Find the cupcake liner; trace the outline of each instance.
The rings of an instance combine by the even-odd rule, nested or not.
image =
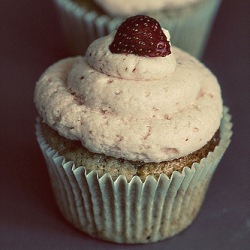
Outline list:
[[[161,24],[164,27],[170,31],[172,44],[188,52],[197,58],[201,57],[207,41],[208,36],[219,7],[221,0],[204,0],[190,7],[186,7],[184,10],[160,11],[146,14],[157,19]],[[101,15],[94,11],[88,11],[83,6],[79,6],[71,0],[54,0],[63,32],[67,43],[73,54],[84,54],[89,44],[96,39],[108,34],[117,28],[124,19],[120,17],[113,17],[106,15]]]
[[[69,48],[73,54],[84,54],[86,50],[91,42],[98,38],[106,35],[118,27],[118,26],[123,20],[120,18],[113,19],[107,16],[100,15],[94,11],[88,11],[83,7],[79,7],[77,4],[70,0],[54,0],[55,5],[59,18],[60,23],[62,30],[64,36]]]
[[[211,178],[221,158],[229,145],[232,133],[232,129],[231,117],[228,113],[228,108],[224,108],[224,115],[221,124],[221,139],[219,145],[215,148],[214,152],[210,152],[206,158],[202,159],[200,163],[196,163],[190,168],[185,166],[182,172],[174,171],[170,178],[163,173],[158,180],[149,175],[143,183],[138,176],[133,177],[129,183],[125,177],[121,175],[114,181],[108,173],[100,178],[94,170],[87,174],[84,166],[76,168],[73,162],[66,162],[65,159],[47,145],[42,135],[39,121],[36,125],[36,131],[37,139],[44,156],[49,172],[54,193],[58,206],[65,218],[72,224],[80,230],[91,236],[105,240],[120,243],[145,243],[154,242],[168,238],[183,230],[191,224],[199,211],[206,193]]]
[[[204,0],[199,3],[194,5],[193,8],[189,9],[187,7],[186,11],[182,11],[180,15],[176,15],[172,16],[165,15],[164,11],[156,14],[152,14],[152,16],[159,21],[162,27],[164,27],[170,31],[171,39],[171,43],[175,46],[180,48],[194,56],[198,58],[201,58],[205,49],[209,35],[215,19],[218,10],[221,2],[221,0]]]

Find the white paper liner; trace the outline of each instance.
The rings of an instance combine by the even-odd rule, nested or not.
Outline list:
[[[157,19],[161,24],[161,25],[170,31],[172,44],[188,52],[197,58],[201,58],[211,28],[219,7],[221,0],[204,0],[204,2],[195,7],[193,11],[188,11],[178,16],[167,16],[164,11],[160,11],[157,13],[148,14]],[[67,42],[73,54],[84,54],[89,44],[97,38],[108,34],[115,29],[116,29],[123,19],[119,17],[113,17],[101,15],[94,11],[87,11],[84,7],[80,7],[75,3],[70,0],[54,0],[64,34]]]
[[[65,159],[47,145],[42,135],[39,123],[36,124],[36,133],[39,144],[47,164],[55,197],[59,208],[66,219],[76,227],[87,234],[97,238],[119,243],[145,243],[154,242],[168,238],[176,234],[184,229],[191,224],[199,211],[211,178],[220,160],[229,144],[232,133],[232,129],[231,117],[228,113],[228,108],[225,107],[223,119],[221,124],[220,133],[221,138],[218,147],[199,163],[195,163],[191,168],[185,167],[181,173],[174,171],[170,179],[163,173],[158,180],[149,175],[143,183],[138,176],[133,177],[129,184],[124,176],[120,176],[114,182],[109,174],[105,174],[100,179],[95,171],[86,174],[85,167],[80,167],[76,168],[72,162],[66,162]]]

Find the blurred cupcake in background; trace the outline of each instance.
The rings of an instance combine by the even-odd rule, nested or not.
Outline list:
[[[131,15],[140,14],[146,14],[158,20],[162,27],[167,27],[171,34],[172,44],[188,52],[197,58],[201,58],[221,0],[180,0],[176,1],[170,0],[161,0],[153,1],[143,0],[137,1],[131,0],[127,0],[125,4],[123,0],[53,0],[59,14],[59,18],[67,44],[73,54],[84,54],[89,44],[97,38],[108,34],[112,31],[117,28],[120,23],[126,18]]]

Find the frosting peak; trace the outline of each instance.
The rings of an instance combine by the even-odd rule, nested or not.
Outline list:
[[[109,46],[112,42],[114,38],[115,31],[109,35],[105,37],[100,38],[96,40],[91,44],[87,50],[86,55],[86,60],[89,65],[96,70],[109,76],[130,80],[152,80],[159,79],[163,78],[171,73],[175,71],[176,62],[173,53],[164,57],[144,57],[138,56],[131,54],[114,54],[109,50]],[[169,41],[170,36],[168,31],[164,30],[165,34]]]

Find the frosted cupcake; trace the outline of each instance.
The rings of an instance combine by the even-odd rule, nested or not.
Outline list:
[[[91,42],[97,38],[108,34],[115,29],[126,17],[137,14],[145,14],[153,17],[159,21],[162,26],[168,28],[172,37],[172,44],[199,58],[201,57],[211,28],[219,7],[221,0],[180,0],[176,1],[170,0],[166,0],[150,1],[146,0],[136,1],[130,0],[125,2],[121,0],[54,0],[56,6],[59,14],[64,34],[73,54],[83,54]]]
[[[223,108],[220,87],[216,78],[207,68],[193,57],[170,44],[170,33],[161,27],[155,19],[142,15],[129,18],[115,31],[109,35],[95,40],[89,47],[85,56],[72,57],[59,61],[46,70],[37,83],[34,98],[39,115],[36,127],[37,138],[48,167],[56,200],[62,213],[67,220],[82,231],[94,237],[119,243],[143,243],[154,242],[168,238],[187,228],[193,221],[200,209],[213,173],[230,142],[231,128],[230,116],[227,108]]]

